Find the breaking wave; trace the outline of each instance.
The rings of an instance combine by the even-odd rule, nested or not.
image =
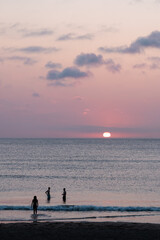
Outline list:
[[[54,206],[39,206],[38,209],[40,211],[56,211],[54,212],[63,211],[74,211],[87,212],[91,211],[104,212],[160,212],[160,207],[155,207],[149,206],[151,207],[139,206],[128,206],[124,207],[118,206],[103,206],[85,205],[58,205]],[[26,211],[31,210],[31,207],[26,205],[27,206],[18,206],[4,205],[0,205],[0,210],[15,210]]]

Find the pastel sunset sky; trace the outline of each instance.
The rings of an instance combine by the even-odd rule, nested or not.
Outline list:
[[[160,137],[160,10],[160,1],[156,0],[0,0],[0,137],[92,137],[101,138],[104,131],[110,131],[113,138],[135,137],[156,138]]]

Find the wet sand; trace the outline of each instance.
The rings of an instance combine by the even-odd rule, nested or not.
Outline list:
[[[0,239],[3,240],[47,240],[63,240],[61,239],[70,240],[83,240],[87,239],[98,240],[104,239],[107,240],[137,240],[141,239],[148,240],[160,240],[160,224],[137,223],[107,222],[103,223],[87,222],[47,222],[39,223],[35,222],[33,223],[14,223],[0,224]]]

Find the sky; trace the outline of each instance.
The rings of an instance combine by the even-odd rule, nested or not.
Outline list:
[[[79,138],[103,138],[103,132],[111,132],[112,138],[160,138],[160,93],[160,0],[28,0],[0,0],[0,138]]]

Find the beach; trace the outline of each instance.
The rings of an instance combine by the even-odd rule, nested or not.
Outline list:
[[[22,240],[20,239],[26,240],[30,239],[39,240],[51,240],[49,239],[62,240],[60,239],[70,240],[74,239],[79,240],[84,239],[82,240],[89,239],[95,240],[101,239],[114,240],[139,240],[137,239],[146,240],[160,240],[160,224],[141,223],[113,222],[93,223],[89,222],[43,222],[41,223],[35,222],[33,223],[14,223],[0,224],[0,236],[2,240]]]

